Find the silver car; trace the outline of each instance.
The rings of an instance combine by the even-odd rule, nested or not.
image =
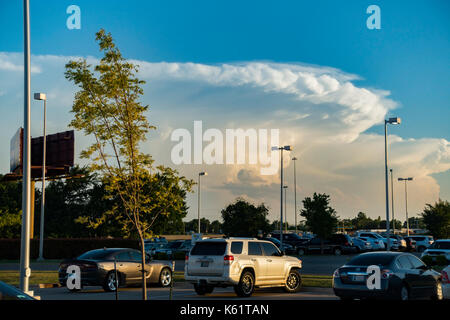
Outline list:
[[[88,251],[74,259],[65,260],[60,264],[58,272],[60,285],[65,286],[68,278],[67,268],[72,265],[79,266],[81,273],[81,286],[102,286],[105,291],[109,292],[117,290],[117,282],[119,286],[138,285],[142,283],[142,263],[141,252],[135,249],[119,248],[106,248]],[[144,267],[147,283],[156,283],[163,287],[169,286],[172,281],[172,263],[165,261],[151,261],[147,255]],[[117,272],[118,281],[115,280]]]
[[[225,287],[232,286],[238,296],[247,297],[251,295],[256,287],[283,287],[287,293],[299,292],[301,285],[301,278],[300,271],[303,265],[298,258],[284,255],[272,242],[248,238],[227,238],[223,239],[212,239],[197,241],[187,257],[185,265],[185,280],[193,284],[197,294],[202,295],[212,292],[215,287]]]

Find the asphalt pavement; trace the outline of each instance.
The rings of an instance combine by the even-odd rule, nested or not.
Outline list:
[[[184,282],[176,282],[172,291],[172,300],[234,300],[238,301],[243,300],[335,300],[339,299],[334,295],[332,288],[303,287],[300,292],[292,294],[285,293],[282,288],[270,288],[256,289],[253,295],[248,298],[243,298],[237,297],[232,288],[215,288],[213,293],[202,296],[197,295],[194,290],[192,284]],[[78,292],[70,292],[65,288],[38,288],[34,287],[29,289],[34,290],[34,296],[39,296],[41,300],[115,300],[116,296],[114,292],[104,292],[100,287],[87,287]],[[148,300],[170,300],[170,288],[150,287],[147,292]],[[118,294],[119,300],[140,300],[142,296],[142,290],[139,288],[120,288]]]
[[[329,255],[306,255],[299,257],[303,264],[302,272],[303,274],[320,275],[332,275],[335,269],[343,265],[355,255],[343,255],[339,256]],[[57,271],[59,266],[59,262],[53,261],[44,261],[42,262],[31,262],[30,265],[31,270],[40,271]],[[0,262],[0,270],[19,270],[19,262]],[[177,260],[175,263],[175,271],[184,271],[185,260]]]

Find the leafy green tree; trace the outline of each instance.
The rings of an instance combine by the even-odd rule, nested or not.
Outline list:
[[[321,252],[323,252],[323,240],[329,238],[333,233],[336,229],[338,221],[335,210],[329,206],[330,199],[329,195],[324,194],[320,194],[314,193],[313,198],[307,197],[303,200],[303,208],[300,215],[306,219],[306,225],[310,231],[317,235],[322,241],[322,245]]]
[[[0,174],[0,238],[19,238],[21,231],[21,200],[22,188],[20,183],[16,182],[4,181],[4,176]]]
[[[185,223],[185,228],[186,232],[192,232],[197,233],[198,231],[198,219],[194,219],[190,221]],[[203,233],[209,233],[210,231],[210,227],[211,223],[208,219],[204,218],[201,218],[200,221],[200,232]]]
[[[426,228],[435,239],[450,238],[450,202],[439,199],[440,200],[433,205],[427,204],[422,213],[423,222]]]
[[[254,237],[258,236],[259,232],[268,233],[271,229],[269,222],[267,218],[269,211],[267,207],[263,204],[256,206],[242,199],[237,199],[234,203],[229,205],[221,211],[223,223],[223,233],[228,236],[235,236]]]
[[[105,214],[101,224],[110,219],[123,221],[122,217],[126,217],[129,223],[123,225],[124,231],[129,232],[132,227],[140,242],[142,270],[142,296],[145,301],[147,296],[145,273],[145,259],[144,238],[152,233],[152,225],[159,216],[168,216],[172,210],[179,210],[181,204],[172,202],[179,196],[172,192],[175,184],[181,184],[188,190],[192,182],[183,177],[179,177],[176,172],[160,166],[157,171],[166,173],[171,172],[166,178],[173,180],[164,184],[153,170],[153,160],[150,155],[141,152],[140,147],[146,139],[146,134],[155,127],[150,125],[145,114],[150,108],[139,101],[143,93],[142,86],[145,82],[137,78],[138,66],[126,60],[114,42],[112,36],[102,29],[95,35],[103,56],[99,63],[92,69],[85,59],[73,60],[66,64],[65,77],[79,87],[72,108],[74,118],[69,125],[93,138],[94,143],[81,153],[81,157],[92,161],[91,170],[100,173],[110,199],[114,202],[112,209]]]
[[[211,222],[210,227],[210,233],[215,234],[220,234],[222,231],[222,225],[219,220],[215,220]]]

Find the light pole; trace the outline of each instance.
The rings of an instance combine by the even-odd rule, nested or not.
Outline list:
[[[389,118],[389,120],[385,120],[384,123],[385,145],[385,181],[386,203],[386,223],[387,251],[391,250],[390,249],[390,231],[389,210],[389,200],[388,179],[388,156],[387,135],[387,125],[389,124],[393,124],[393,125],[401,123],[401,119],[397,117],[392,117],[394,118]]]
[[[393,180],[393,169],[390,169],[391,179],[391,199],[392,213],[393,229],[393,233],[395,236],[395,223],[394,206],[394,197]]]
[[[296,212],[297,208],[296,193],[296,161],[299,159],[295,157],[292,158],[292,159],[294,163],[294,215],[295,221],[294,219],[295,227],[295,232],[297,235],[297,210]]]
[[[290,151],[292,150],[291,146],[284,146],[278,147],[280,146],[274,146],[273,148],[272,146],[272,151],[281,150],[280,159],[281,166],[280,171],[280,221],[280,248],[282,247],[283,243],[283,184],[284,186],[283,179],[283,150]]]
[[[42,185],[41,208],[40,225],[39,248],[39,252],[38,261],[44,260],[43,255],[44,230],[45,202],[45,186],[46,164],[46,101],[47,101],[45,93],[34,93],[34,100],[44,100],[44,111],[43,134],[43,147],[42,170]]]
[[[29,278],[31,274],[31,270],[29,267],[30,245],[30,223],[31,201],[31,192],[30,188],[31,182],[31,140],[30,129],[31,125],[30,116],[30,37],[29,0],[23,0],[24,26],[24,130],[23,153],[23,167],[22,204],[22,221],[21,236],[20,259],[20,289],[24,292],[29,292]]]
[[[200,196],[201,190],[200,181],[201,181],[200,177],[203,176],[207,176],[207,172],[200,172],[198,178],[198,231],[199,235],[201,233],[200,226]]]
[[[285,212],[287,212],[287,190],[288,186],[286,184],[284,187],[283,185],[284,191],[284,204]],[[285,231],[287,234],[287,215],[286,213],[285,222]]]
[[[413,179],[413,177],[410,177],[406,178],[398,178],[398,181],[404,181],[405,183],[405,207],[406,215],[407,231],[407,235],[408,237],[410,233],[409,228],[408,210],[407,201],[407,181],[412,181]]]

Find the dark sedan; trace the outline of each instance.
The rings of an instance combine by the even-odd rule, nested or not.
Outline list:
[[[442,293],[441,274],[428,267],[418,258],[410,253],[394,252],[376,252],[361,254],[355,257],[346,264],[335,271],[333,275],[333,288],[335,295],[344,300],[348,300],[366,298],[384,298],[404,300],[419,298],[430,298],[438,300],[442,299]],[[366,283],[369,276],[366,269],[370,266],[378,266],[381,272],[380,277],[380,288],[370,289]]]
[[[74,259],[62,261],[58,269],[59,281],[62,286],[66,286],[67,276],[68,278],[67,269],[70,265],[75,265],[79,267],[81,272],[81,286],[102,286],[105,291],[116,291],[116,269],[119,282],[119,286],[136,285],[141,284],[142,279],[141,252],[133,249],[119,248],[106,248],[104,249],[98,249],[87,252]],[[147,255],[145,267],[147,283],[156,283],[161,286],[166,287],[170,285],[172,280],[172,267],[171,263],[163,261],[151,261]]]
[[[0,282],[0,300],[36,300],[36,299],[14,287],[1,281]]]

